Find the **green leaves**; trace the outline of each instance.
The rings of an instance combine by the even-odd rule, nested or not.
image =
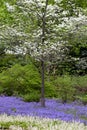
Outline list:
[[[31,90],[38,90],[39,92],[40,86],[40,76],[37,69],[32,65],[27,65],[23,67],[20,65],[17,64],[15,65],[11,68],[10,68],[7,70],[2,72],[0,75],[1,88],[3,88],[2,94],[3,93],[5,92],[7,95],[20,94],[26,94],[31,92]]]

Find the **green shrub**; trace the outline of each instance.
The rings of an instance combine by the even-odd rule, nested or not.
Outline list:
[[[87,75],[83,76],[81,76],[77,77],[77,83],[79,87],[83,88],[87,88]]]
[[[54,83],[57,88],[57,92],[60,99],[62,99],[63,102],[67,102],[69,100],[73,100],[73,98],[75,93],[75,89],[73,85],[73,82],[70,76],[64,75],[65,76],[57,77],[57,78],[54,82]]]
[[[13,95],[19,96],[18,95],[23,97],[25,101],[39,101],[40,97],[41,87],[41,80],[40,75],[37,68],[33,65],[31,64],[24,66],[22,66],[18,64],[15,65],[11,68],[7,69],[9,70],[4,71],[1,73],[0,74],[0,78],[1,88],[2,88],[0,92],[10,96]],[[56,97],[56,93],[54,85],[53,86],[52,82],[47,82],[46,80],[45,85],[45,93],[46,97]]]
[[[87,97],[84,95],[87,95],[87,75],[83,76],[77,76],[63,75],[65,76],[58,77],[52,82],[54,82],[54,86],[58,87],[57,88],[57,92],[59,96],[60,100],[61,98],[63,102],[65,102],[69,100],[71,100],[69,101],[78,100],[78,98],[84,103],[86,103],[87,101]]]
[[[75,93],[76,97],[76,100],[79,100],[83,102],[83,104],[86,104],[87,102],[87,95],[86,97],[87,93],[87,75],[83,76],[73,77],[74,82],[75,82],[74,86],[76,89],[76,95]]]
[[[56,97],[54,98],[58,97],[56,90],[56,88],[51,80],[49,83],[49,81],[47,82],[46,80],[45,85],[45,96],[48,97],[52,98]]]
[[[10,96],[12,95],[21,96],[23,97],[25,101],[39,101],[40,97],[41,85],[41,80],[40,75],[37,68],[31,63],[32,64],[30,64],[23,66],[19,64],[16,64],[10,68],[0,73],[0,94],[5,94]],[[83,76],[77,76],[79,77],[73,76],[65,75],[63,76],[57,77],[54,81],[54,78],[53,77],[49,78],[49,81],[47,81],[47,76],[45,79],[45,97],[56,98],[60,98],[64,102],[70,101],[78,99],[78,96],[85,104],[87,101],[87,96],[84,95],[87,95],[87,75]]]
[[[87,75],[83,76],[74,77],[75,82],[76,82],[75,86],[77,90],[78,95],[79,94],[82,93],[80,94],[85,94],[87,91]]]
[[[29,102],[36,101],[34,102],[39,102],[40,100],[40,92],[38,91],[32,90],[32,92],[31,93],[27,93],[27,94],[21,96],[23,97],[24,101]]]
[[[7,69],[9,70],[4,71],[1,73],[0,74],[0,86],[1,84],[0,88],[3,88],[1,89],[0,89],[2,94],[3,93],[4,93],[8,95],[12,95],[19,94],[17,95],[21,94],[25,94],[31,91],[31,89],[38,90],[40,89],[40,76],[38,71],[35,67],[34,65],[30,65],[22,66],[18,64],[15,65],[11,68]]]
[[[87,95],[79,95],[78,94],[77,99],[83,103],[85,105],[87,105]]]

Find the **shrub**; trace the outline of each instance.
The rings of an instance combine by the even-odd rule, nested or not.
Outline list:
[[[85,94],[87,91],[87,75],[83,76],[79,76],[74,78],[74,79],[76,82],[75,86],[78,92],[78,94],[82,93],[80,94]]]
[[[71,101],[75,100],[79,100],[78,99],[84,103],[85,105],[87,102],[87,96],[84,95],[87,95],[87,75],[83,76],[73,76],[63,75],[65,76],[57,77],[58,78],[54,80],[54,84],[57,88],[57,92],[59,96],[59,98],[61,98],[63,102],[65,102],[69,100]]]
[[[34,102],[39,102],[40,100],[40,92],[39,91],[31,90],[33,91],[24,95],[22,95],[22,96],[24,100],[24,101],[29,102],[36,101]]]
[[[52,98],[56,97],[54,98],[59,97],[57,95],[56,88],[51,80],[50,82],[48,81],[46,81],[45,84],[45,96],[48,97]]]
[[[75,89],[73,85],[73,82],[70,76],[64,75],[65,76],[57,77],[57,78],[54,82],[54,83],[57,88],[57,92],[60,99],[61,97],[63,102],[67,102],[69,100],[73,100],[73,97],[75,93]]]
[[[11,68],[7,69],[9,70],[4,71],[1,73],[0,74],[0,80],[1,86],[0,86],[1,93],[6,93],[4,94],[11,96],[9,95],[21,94],[25,94],[31,91],[32,87],[35,90],[39,90],[40,88],[40,76],[37,69],[36,70],[35,66],[31,65],[22,66],[18,64],[15,65]]]
[[[87,75],[83,76],[73,77],[73,81],[74,80],[76,84],[75,83],[76,93],[76,99],[81,101],[84,103],[82,104],[87,104]]]

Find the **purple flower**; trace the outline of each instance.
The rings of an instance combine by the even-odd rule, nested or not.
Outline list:
[[[4,97],[0,97],[0,114],[4,114],[5,113],[9,115],[20,115],[25,116],[23,115],[33,116],[37,116],[45,118],[58,119],[69,122],[76,121],[78,121],[85,124],[86,126],[87,124],[87,105],[85,106],[81,104],[75,103],[77,102],[63,104],[63,103],[57,100],[53,99],[46,99],[46,107],[44,108],[43,109],[40,105],[40,103],[34,102],[24,102],[21,98],[13,97],[8,97],[2,96]]]

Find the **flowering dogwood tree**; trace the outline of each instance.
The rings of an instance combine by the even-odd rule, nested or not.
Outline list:
[[[31,33],[28,34],[29,38],[29,41],[26,40],[24,45],[27,47],[28,53],[36,59],[40,61],[41,63],[42,73],[42,78],[41,97],[41,106],[45,106],[44,88],[44,66],[46,61],[49,61],[50,57],[51,58],[54,60],[61,57],[61,60],[63,56],[64,58],[64,52],[66,48],[65,47],[66,41],[63,40],[63,36],[66,31],[65,32],[65,28],[67,29],[66,25],[65,25],[63,17],[65,17],[67,13],[68,12],[64,12],[61,7],[58,6],[58,4],[62,1],[54,1],[54,4],[52,3],[48,0],[21,0],[23,1],[19,1],[18,4],[19,8],[23,11],[24,15],[29,16],[30,22],[30,27],[34,29],[31,30]],[[64,27],[62,28],[60,28],[60,25]]]
[[[15,16],[14,16],[16,19],[16,23],[17,21],[19,22],[15,28],[15,24],[11,26],[9,30],[10,32],[10,37],[11,35],[14,39],[14,33],[16,37],[17,35],[18,37],[18,41],[19,41],[16,47],[17,48],[19,43],[23,43],[22,46],[22,48],[27,48],[23,50],[26,52],[24,53],[28,53],[37,60],[41,62],[42,74],[41,72],[42,76],[41,98],[41,106],[45,107],[45,103],[44,82],[44,72],[45,62],[46,62],[50,61],[50,59],[53,61],[64,58],[65,56],[65,52],[67,52],[68,51],[67,46],[68,41],[66,37],[67,37],[69,31],[72,30],[73,26],[75,25],[71,19],[73,19],[73,16],[70,20],[70,15],[69,10],[64,10],[62,6],[61,5],[61,1],[63,0],[23,0],[19,0],[16,5],[18,14]],[[6,6],[7,6],[7,10],[12,13],[15,12],[15,8],[11,6],[7,3]],[[74,6],[75,6],[73,3],[74,13],[75,18],[77,16],[77,12],[79,12],[79,9],[75,9]],[[25,21],[24,19],[22,20],[23,17],[25,17]],[[24,37],[25,36],[24,40],[22,37],[22,36]]]
[[[87,16],[85,15],[82,14],[84,13],[80,13],[78,17],[78,18],[71,17],[70,19],[70,23],[73,23],[72,30],[71,28],[68,34],[70,35],[68,35],[70,51],[70,55],[69,62],[72,61],[74,61],[72,62],[76,64],[74,64],[77,69],[77,73],[81,74],[85,74],[85,70],[87,70]]]

